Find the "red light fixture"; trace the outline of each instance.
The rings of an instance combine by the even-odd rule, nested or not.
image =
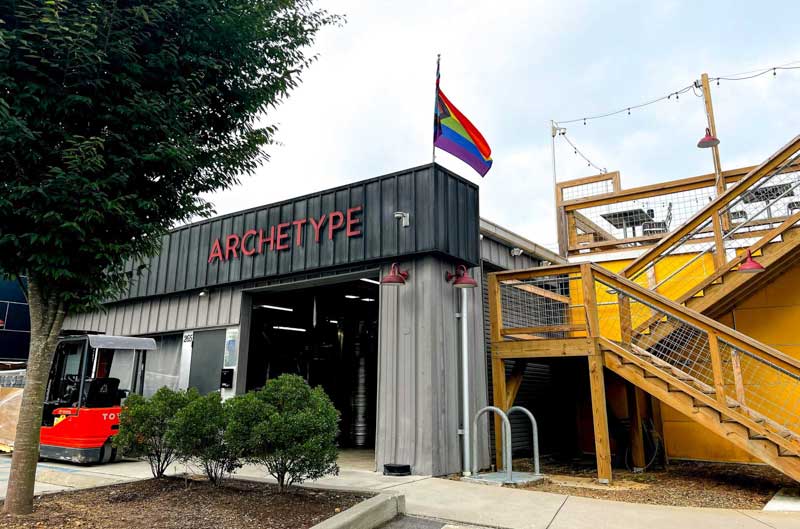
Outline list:
[[[764,267],[752,258],[750,249],[747,249],[746,257],[744,262],[740,264],[737,270],[738,272],[747,273],[761,273],[765,271]]]
[[[700,148],[709,148],[717,146],[721,142],[718,138],[712,135],[709,128],[706,128],[706,133],[704,137],[698,142],[697,147]]]
[[[397,286],[404,285],[409,276],[408,270],[401,270],[396,262],[391,264],[390,272],[381,279],[381,285],[390,286]]]
[[[457,267],[455,273],[446,272],[446,276],[445,276],[447,283],[452,281],[454,288],[473,288],[477,287],[477,282],[468,274],[466,266],[462,264]]]

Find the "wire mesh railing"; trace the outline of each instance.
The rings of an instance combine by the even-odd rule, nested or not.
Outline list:
[[[711,395],[723,405],[741,407],[755,416],[761,416],[784,428],[800,434],[800,370],[787,368],[778,359],[772,360],[769,349],[746,349],[734,344],[736,340],[725,337],[729,334],[723,329],[711,329],[688,313],[667,312],[646,297],[623,291],[598,277],[595,281],[596,291],[616,299],[617,313],[598,311],[601,331],[620,326],[619,338],[611,338],[634,354],[653,356],[653,365],[690,384],[698,391]]]
[[[501,314],[502,328],[500,334],[507,339],[514,340],[560,338],[586,336],[586,323],[583,299],[575,293],[580,291],[581,279],[578,274],[563,273],[524,279],[502,280],[499,285],[501,304]]]
[[[581,337],[603,338],[644,359],[658,369],[719,403],[721,410],[736,409],[756,420],[800,435],[800,363],[762,344],[595,265],[570,265],[495,275],[498,288],[496,299],[499,330],[494,335],[505,341],[535,340],[540,341]]]
[[[671,299],[685,301],[686,296],[696,293],[694,289],[717,270],[737,264],[743,252],[766,236],[771,236],[778,227],[781,232],[797,226],[800,221],[800,153],[797,145],[790,144],[790,151],[772,168],[750,178],[745,178],[726,192],[724,200],[714,202],[689,221],[695,226],[683,232],[676,230],[674,239],[666,245],[655,247],[634,262],[623,274],[640,283],[640,278],[649,277],[650,288]]]

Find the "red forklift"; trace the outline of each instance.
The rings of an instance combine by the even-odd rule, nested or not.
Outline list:
[[[117,452],[110,440],[118,432],[121,404],[129,394],[142,394],[147,353],[156,349],[155,339],[150,338],[98,335],[63,336],[59,341],[52,365],[46,391],[40,438],[40,454],[42,458],[86,464],[108,463],[117,459]]]

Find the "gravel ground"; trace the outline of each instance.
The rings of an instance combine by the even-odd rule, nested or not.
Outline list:
[[[32,515],[16,517],[8,515],[0,515],[0,527],[10,529],[33,528],[135,529],[218,529],[222,527],[237,528],[294,529],[307,528],[362,501],[366,497],[354,494],[308,489],[296,489],[280,495],[273,485],[231,480],[221,487],[214,487],[204,481],[188,481],[166,478],[161,480],[149,480],[93,489],[41,496],[35,500],[35,510]]]
[[[768,466],[691,462],[671,462],[667,469],[658,469],[636,474],[626,470],[614,469],[614,490],[601,490],[595,479],[587,486],[567,486],[553,482],[563,475],[568,482],[572,478],[577,484],[581,481],[575,478],[596,478],[595,465],[581,462],[559,464],[543,462],[541,471],[551,478],[544,483],[523,487],[533,490],[627,502],[662,505],[743,509],[761,509],[781,487],[795,487],[796,483]],[[529,470],[531,460],[519,460],[514,462],[514,470]]]

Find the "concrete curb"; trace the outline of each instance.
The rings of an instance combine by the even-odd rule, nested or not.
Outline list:
[[[314,526],[310,529],[373,529],[393,519],[398,515],[405,513],[405,496],[397,493],[382,493],[366,500]]]

